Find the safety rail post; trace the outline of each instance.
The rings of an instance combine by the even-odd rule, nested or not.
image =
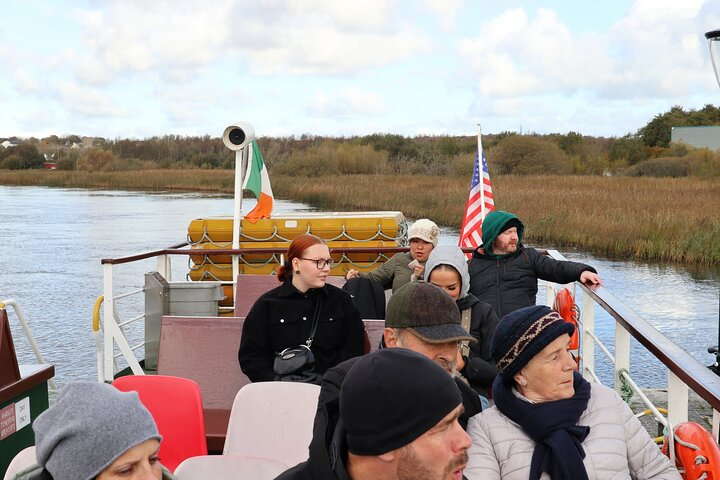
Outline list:
[[[164,279],[169,282],[171,281],[172,272],[171,265],[171,259],[169,255],[165,254],[163,255],[159,255],[156,260],[156,267],[157,271],[161,274]]]
[[[106,382],[112,382],[114,371],[113,358],[114,346],[110,324],[114,322],[113,308],[114,304],[113,289],[113,265],[108,263],[103,265],[103,281],[104,305],[103,352],[103,358],[104,362],[103,371],[98,374],[103,376],[98,380]]]
[[[615,323],[615,376],[614,380],[615,384],[615,390],[620,394],[621,392],[622,378],[618,372],[622,369],[629,371],[630,367],[630,343],[631,335],[617,320]]]
[[[116,341],[133,374],[138,375],[143,375],[144,373],[120,327],[117,325],[114,313],[115,300],[113,296],[113,268],[111,263],[103,263],[103,269],[104,311],[104,336],[103,347],[104,365],[102,374],[103,376],[102,380],[106,382],[111,382],[114,378],[114,341]]]
[[[585,335],[586,332],[594,335],[595,315],[594,311],[595,307],[595,300],[589,295],[583,294],[583,306],[580,317],[582,332],[580,336],[582,344],[581,346],[583,371],[583,377],[586,377],[584,371],[594,372],[594,364],[595,340],[589,335]]]
[[[688,420],[688,403],[689,387],[676,375],[672,371],[668,369],[668,419],[672,427]]]

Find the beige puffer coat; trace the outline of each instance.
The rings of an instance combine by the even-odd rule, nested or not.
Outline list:
[[[614,390],[598,384],[591,384],[591,395],[587,408],[578,421],[579,425],[590,426],[589,436],[582,443],[585,454],[584,463],[589,479],[617,480],[622,479],[682,479],[668,458],[661,453],[630,409]],[[464,473],[469,480],[503,479],[516,480],[528,480],[531,460],[535,444],[522,430],[519,425],[511,421],[494,406],[469,419],[468,430],[473,442],[469,452],[469,464]],[[550,478],[546,472],[540,478],[546,480]]]

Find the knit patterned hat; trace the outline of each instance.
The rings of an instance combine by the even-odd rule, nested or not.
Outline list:
[[[428,219],[419,219],[412,224],[408,231],[408,241],[417,238],[430,243],[436,248],[440,231],[437,225],[432,221]]]
[[[36,454],[38,463],[46,469],[55,480],[90,480],[96,477],[126,451],[150,439],[161,440],[155,422],[146,408],[140,403],[137,392],[121,392],[111,385],[95,382],[75,382],[66,386],[53,406],[41,414],[33,424],[36,440]]]
[[[504,316],[498,325],[493,335],[491,343],[491,355],[500,370],[504,382],[511,383],[514,377],[534,356],[560,336],[565,334],[572,335],[575,328],[573,324],[565,322],[558,313],[543,305],[536,305],[519,309]]]

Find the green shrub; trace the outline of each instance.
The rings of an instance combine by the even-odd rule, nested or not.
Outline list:
[[[663,157],[665,158],[660,158],[645,160],[629,168],[625,173],[630,176],[637,177],[645,176],[648,177],[684,177],[688,175],[688,168],[686,162],[676,158]]]
[[[510,135],[502,139],[489,153],[488,161],[502,174],[530,175],[541,174],[572,174],[573,166],[569,157],[556,143],[533,136]]]

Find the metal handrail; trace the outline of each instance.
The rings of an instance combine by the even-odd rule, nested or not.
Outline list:
[[[28,322],[18,303],[10,298],[6,300],[0,301],[0,308],[4,308],[7,306],[11,306],[14,310],[27,340],[36,357],[37,360],[41,365],[46,363],[32,333]],[[55,381],[52,377],[48,382],[50,391],[57,392],[57,386]]]

